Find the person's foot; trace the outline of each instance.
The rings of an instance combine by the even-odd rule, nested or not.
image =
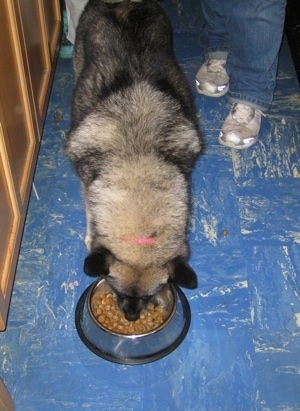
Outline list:
[[[73,54],[74,47],[72,43],[71,42],[67,40],[68,30],[68,23],[67,14],[66,10],[63,10],[63,30],[61,43],[59,53],[59,57],[66,59],[71,58],[72,58]]]
[[[61,43],[61,45],[59,51],[59,57],[65,59],[69,59],[73,57],[74,46],[67,40],[63,40]]]
[[[222,127],[219,137],[219,143],[225,146],[236,149],[242,149],[247,148],[254,144],[257,140],[260,129],[262,112],[249,106],[239,103],[234,103]]]
[[[213,97],[220,97],[226,94],[229,88],[229,77],[226,71],[226,60],[216,59],[207,59],[202,65],[198,71],[196,75],[196,88],[198,93],[208,96]]]

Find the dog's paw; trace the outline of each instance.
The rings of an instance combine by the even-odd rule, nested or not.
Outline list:
[[[88,251],[91,251],[92,240],[90,235],[87,233],[85,237],[85,244]]]
[[[104,248],[100,248],[96,250],[95,250],[88,255],[85,259],[84,264],[84,271],[87,275],[91,276],[95,276],[106,275],[109,273],[109,259],[110,253]]]
[[[174,282],[178,285],[185,288],[191,289],[195,289],[198,285],[197,276],[195,272],[188,263],[184,259],[180,257],[176,257],[171,263],[172,263],[172,272],[170,280]]]

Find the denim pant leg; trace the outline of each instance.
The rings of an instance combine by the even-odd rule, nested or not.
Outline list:
[[[230,50],[227,61],[227,71],[230,78],[230,83],[228,95],[229,102],[241,102],[263,111],[269,109],[272,103],[276,80],[278,61],[278,54],[282,39],[284,23],[286,0],[255,0],[247,1],[233,0],[228,2],[232,5],[231,17],[231,21],[229,25],[230,35]]]
[[[230,0],[200,0],[201,10],[204,22],[202,31],[200,37],[201,45],[204,49],[204,59],[212,58],[221,59],[226,59],[229,51],[229,33],[227,28],[228,14],[228,2],[230,5]]]
[[[227,58],[227,71],[230,77],[230,82],[228,96],[230,102],[241,102],[261,110],[268,110],[272,102],[276,81],[278,58],[278,53],[282,39],[284,23],[286,0],[200,0],[203,17],[205,22],[201,40],[205,50],[205,58]]]
[[[67,38],[73,45],[75,42],[75,36],[79,18],[84,9],[85,5],[86,5],[88,0],[65,0],[66,9],[67,13],[68,21],[68,33]]]

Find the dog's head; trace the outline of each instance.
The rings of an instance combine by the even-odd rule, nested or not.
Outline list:
[[[146,308],[148,302],[160,289],[166,282],[172,282],[178,285],[186,288],[193,289],[197,287],[197,278],[195,273],[183,257],[176,257],[162,266],[153,266],[141,268],[137,267],[133,267],[119,260],[114,256],[104,247],[95,251],[91,252],[84,262],[84,270],[87,275],[94,276],[98,276],[103,275],[117,296],[117,301],[127,320],[133,321],[138,319],[142,310]]]

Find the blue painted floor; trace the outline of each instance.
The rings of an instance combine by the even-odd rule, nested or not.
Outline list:
[[[0,365],[1,375],[15,402],[17,411],[52,411],[71,410],[122,411],[161,410],[199,411],[300,410],[300,132],[300,104],[299,87],[288,48],[285,43],[281,52],[277,88],[273,107],[263,120],[261,138],[254,147],[243,151],[234,151],[219,145],[217,141],[218,132],[227,113],[226,98],[212,99],[194,93],[207,150],[199,160],[194,171],[192,196],[193,214],[190,225],[191,263],[198,274],[199,286],[195,291],[184,291],[189,301],[192,313],[191,328],[185,340],[173,353],[161,360],[146,365],[126,366],[108,362],[96,356],[83,345],[75,329],[74,313],[77,302],[83,292],[93,280],[83,274],[85,219],[79,183],[62,149],[70,119],[70,103],[72,87],[72,61],[59,59],[34,181],[37,195],[32,192],[16,276],[7,330],[0,334]],[[165,0],[164,4],[174,25],[176,53],[193,87],[195,74],[200,63],[201,48],[197,43],[197,31],[192,26],[198,15],[173,6],[172,0]]]

